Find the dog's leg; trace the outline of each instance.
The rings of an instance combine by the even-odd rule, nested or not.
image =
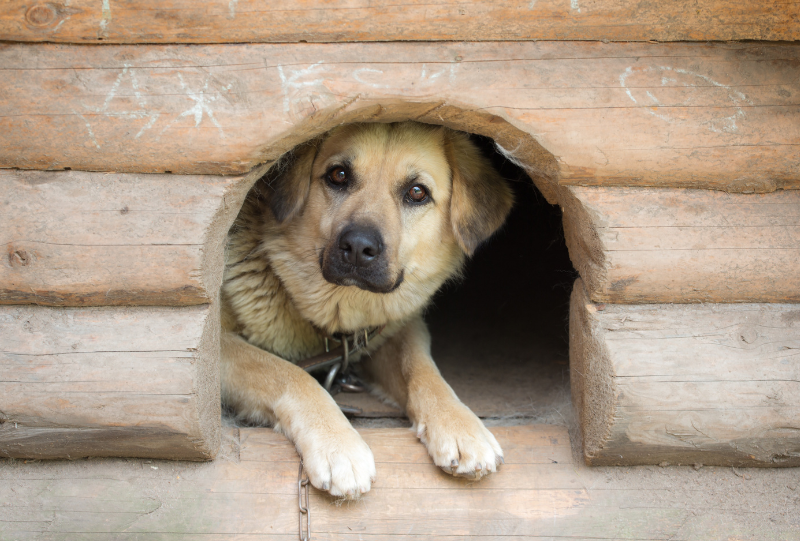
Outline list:
[[[494,437],[475,414],[457,398],[451,387],[444,381],[430,354],[430,336],[424,323],[420,317],[415,319],[370,355],[361,357],[368,376],[404,408],[414,424],[418,437],[426,446],[435,464],[447,472],[456,475],[479,478],[495,470],[503,461],[502,450]]]
[[[328,491],[335,496],[356,497],[368,491],[376,475],[374,459],[370,449],[344,416],[330,395],[307,373],[299,367],[251,345],[235,334],[223,331],[222,335],[221,376],[223,401],[244,416],[259,419],[268,419],[294,443],[302,459],[311,484],[319,489]]]

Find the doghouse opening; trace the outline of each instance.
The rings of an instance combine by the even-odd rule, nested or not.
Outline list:
[[[499,153],[491,137],[472,136],[476,142],[514,189],[515,205],[504,226],[467,261],[463,279],[446,284],[434,298],[425,315],[432,335],[433,357],[444,377],[458,395],[479,417],[505,424],[512,422],[566,424],[570,411],[568,348],[568,313],[570,292],[576,276],[565,245],[560,208],[547,202],[524,171]],[[370,396],[339,393],[336,402],[363,410],[354,421],[356,425],[373,426],[404,423],[385,419],[400,417],[400,412]]]
[[[568,342],[568,312],[570,291],[577,274],[571,264],[564,239],[561,210],[555,203],[559,200],[557,181],[559,168],[555,156],[542,147],[534,137],[493,114],[440,103],[394,102],[368,105],[330,115],[319,115],[262,149],[261,156],[266,163],[273,162],[283,153],[339,125],[354,122],[397,122],[412,118],[420,122],[442,125],[468,133],[515,190],[515,205],[504,226],[467,262],[463,279],[443,286],[425,313],[433,339],[433,357],[447,381],[461,398],[478,416],[504,423],[513,421],[566,424],[571,411],[569,388]],[[357,427],[408,425],[403,412],[368,393],[337,393],[335,399]]]

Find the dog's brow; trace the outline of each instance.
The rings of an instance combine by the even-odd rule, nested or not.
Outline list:
[[[354,157],[350,153],[344,152],[340,152],[328,157],[325,161],[327,167],[333,164],[337,164],[342,165],[348,168],[352,169]]]

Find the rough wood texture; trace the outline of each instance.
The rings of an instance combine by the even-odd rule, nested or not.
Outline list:
[[[412,118],[494,137],[532,176],[549,201],[556,201],[553,185],[559,178],[562,184],[696,187],[738,192],[769,192],[782,187],[800,187],[800,48],[798,44],[674,44],[514,42],[490,43],[407,43],[89,47],[73,45],[13,44],[0,48],[0,96],[0,166],[33,169],[64,169],[223,174],[242,172],[339,123],[359,120],[388,121]]]
[[[624,304],[655,303],[736,302],[800,302],[800,191],[780,191],[768,194],[729,194],[710,191],[667,189],[570,187],[562,195],[565,235],[572,262],[583,278],[588,294],[593,301]]]
[[[800,305],[757,304],[667,305],[594,305],[588,299],[580,279],[573,289],[570,311],[570,360],[573,403],[579,417],[585,461],[593,465],[625,465],[669,463],[744,466],[800,466]]]
[[[733,471],[729,468],[671,468],[662,470],[589,468],[572,464],[566,428],[549,426],[491,428],[505,451],[506,463],[499,472],[475,484],[448,476],[432,465],[424,449],[408,429],[364,430],[360,432],[375,454],[378,482],[359,502],[341,504],[311,489],[311,527],[313,540],[495,540],[661,540],[718,541],[722,539],[797,540],[797,479],[787,470]],[[146,540],[191,541],[202,539],[249,541],[298,540],[297,473],[299,460],[289,441],[267,429],[227,429],[226,444],[217,461],[202,463],[107,459],[37,463],[0,461],[0,539],[66,541]]]
[[[0,171],[0,246],[4,247],[0,264],[0,304],[27,304],[76,306],[109,305],[192,305],[212,302],[217,297],[222,277],[224,239],[247,191],[263,168],[244,177],[106,174],[77,172]]]
[[[208,0],[201,3],[191,0],[113,0],[100,3],[90,0],[43,2],[36,0],[7,0],[0,18],[0,34],[5,40],[93,43],[192,43],[402,41],[559,40],[665,41],[688,40],[800,40],[800,12],[796,3],[767,0],[747,3],[733,0],[682,0],[669,2],[626,0],[510,0],[456,4],[438,0],[415,0],[388,5],[359,0],[324,2],[318,0],[261,2],[257,0]]]
[[[86,456],[131,456],[199,460],[214,457],[219,445],[220,408],[218,367],[219,335],[218,309],[213,305],[177,308],[94,308],[0,307],[0,440],[0,457],[75,458]]]

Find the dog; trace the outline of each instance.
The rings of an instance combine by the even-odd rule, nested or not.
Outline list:
[[[431,360],[430,336],[422,318],[423,310],[442,284],[458,275],[467,257],[502,225],[513,204],[512,190],[466,134],[443,127],[410,122],[343,125],[293,150],[255,184],[229,234],[221,299],[222,334],[221,385],[223,403],[241,419],[272,425],[294,442],[312,486],[338,497],[355,498],[369,491],[376,474],[373,454],[325,389],[296,363],[325,351],[328,336],[366,333],[366,329],[381,329],[360,353],[360,366],[372,388],[396,401],[405,411],[435,464],[450,474],[478,479],[496,470],[503,462],[503,450],[478,417],[459,400]]]

